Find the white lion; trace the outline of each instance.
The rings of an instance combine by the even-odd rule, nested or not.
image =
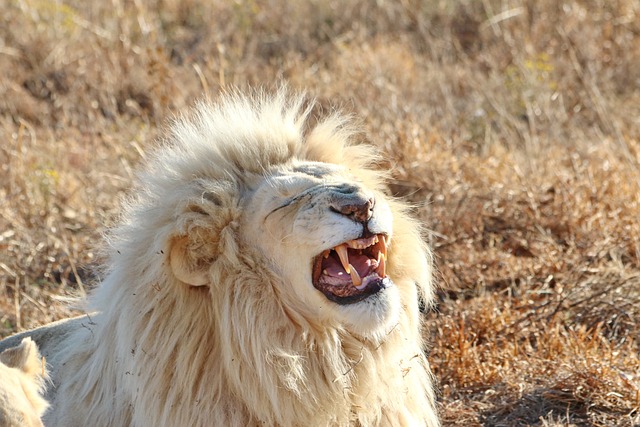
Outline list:
[[[41,417],[49,405],[40,394],[44,391],[44,383],[47,378],[47,374],[45,370],[36,345],[30,338],[24,338],[19,345],[5,349],[0,355],[0,427],[43,427]]]
[[[0,344],[6,346],[26,334],[34,338],[50,365],[55,388],[49,394],[52,406],[44,421],[49,426],[239,426],[262,425],[301,426],[438,425],[429,366],[423,352],[420,300],[431,303],[431,255],[421,239],[418,225],[408,217],[405,205],[385,194],[384,177],[370,166],[376,159],[370,147],[352,144],[353,132],[345,118],[335,113],[309,129],[310,107],[304,109],[304,97],[278,94],[226,95],[218,105],[202,103],[190,117],[179,119],[143,174],[123,217],[123,223],[112,232],[110,262],[105,279],[89,299],[90,308],[98,314],[59,322],[25,333]]]

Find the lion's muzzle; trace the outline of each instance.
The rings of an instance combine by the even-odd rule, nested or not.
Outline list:
[[[329,201],[330,209],[335,212],[348,217],[357,222],[366,223],[372,216],[375,203],[375,199],[373,195],[356,186],[344,184],[336,187],[334,193]]]

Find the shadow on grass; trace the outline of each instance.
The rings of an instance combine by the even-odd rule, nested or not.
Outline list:
[[[481,419],[481,425],[488,427],[562,426],[579,427],[596,427],[613,426],[640,427],[640,415],[625,413],[600,406],[592,401],[586,396],[579,396],[580,389],[557,388],[539,388],[524,394],[520,399],[513,401],[501,402],[483,412]]]

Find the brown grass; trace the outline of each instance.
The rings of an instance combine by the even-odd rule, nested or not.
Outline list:
[[[370,1],[365,0],[292,2],[281,0],[224,2],[161,0],[108,2],[9,0],[0,7],[0,336],[70,315],[73,311],[58,297],[81,294],[96,280],[91,269],[98,262],[101,233],[117,219],[119,200],[131,184],[134,171],[167,120],[207,91],[214,97],[223,86],[271,85],[282,79],[318,98],[325,108],[338,104],[361,117],[370,142],[383,149],[394,174],[393,193],[410,199],[431,233],[427,236],[436,251],[440,289],[437,312],[426,314],[431,322],[431,358],[440,388],[441,412],[445,425],[524,426],[640,426],[640,9],[635,0],[540,0]]]

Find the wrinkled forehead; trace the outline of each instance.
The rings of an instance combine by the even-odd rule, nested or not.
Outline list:
[[[349,175],[348,169],[343,166],[328,163],[296,160],[293,160],[287,163],[275,166],[269,170],[260,178],[272,184],[276,183],[285,184],[293,184],[291,185],[313,182],[318,183],[323,182],[327,183],[338,180],[344,180]]]
[[[348,169],[339,165],[320,162],[293,160],[287,163],[275,166],[259,177],[257,182],[250,186],[249,198],[256,198],[273,202],[281,197],[290,198],[305,192],[311,188],[333,184],[354,178],[348,176]]]

